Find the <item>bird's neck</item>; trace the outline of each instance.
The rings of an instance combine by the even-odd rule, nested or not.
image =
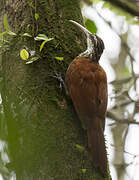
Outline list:
[[[90,59],[90,60],[94,62],[99,62],[97,61],[96,60],[96,51],[94,45],[94,44],[90,38],[89,37],[88,35],[87,38],[87,50],[81,53],[81,55],[80,53],[78,57],[86,57]],[[97,39],[96,40],[97,42]]]

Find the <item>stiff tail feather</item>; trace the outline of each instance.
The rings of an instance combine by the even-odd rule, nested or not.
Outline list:
[[[88,137],[88,146],[90,154],[92,161],[94,167],[99,169],[103,176],[107,176],[107,155],[106,151],[105,140],[103,130],[102,128],[93,128],[95,127],[91,128],[91,127],[87,129]]]

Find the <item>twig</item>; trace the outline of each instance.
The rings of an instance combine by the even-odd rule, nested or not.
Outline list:
[[[115,109],[121,107],[122,107],[131,103],[135,101],[131,99],[127,100],[126,100],[119,104],[115,104],[111,109]]]
[[[109,83],[113,85],[114,84],[116,84],[126,83],[129,82],[133,77],[133,76],[129,76],[129,77],[117,80],[114,80]],[[134,74],[135,79],[138,79],[139,78],[139,74]]]
[[[115,115],[115,114],[110,111],[107,111],[107,117],[112,119],[118,123],[125,124],[134,124],[139,125],[139,122],[135,121],[134,119],[130,120],[129,118],[120,118]]]

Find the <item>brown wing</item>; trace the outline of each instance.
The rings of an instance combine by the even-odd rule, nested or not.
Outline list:
[[[85,58],[81,57],[83,58],[78,58],[73,61],[69,67],[66,73],[66,83],[69,93],[71,97],[76,110],[79,117],[86,127],[90,127],[91,124],[96,122],[92,120],[96,117],[100,118],[102,120],[103,128],[104,130],[105,122],[105,116],[107,104],[107,82],[106,75],[104,71],[99,64],[89,61],[89,59]]]

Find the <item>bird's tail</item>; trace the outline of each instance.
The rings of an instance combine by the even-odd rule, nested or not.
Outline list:
[[[107,157],[106,148],[105,144],[105,140],[103,130],[101,127],[91,127],[87,129],[88,137],[88,146],[90,154],[92,161],[94,167],[99,169],[103,176],[107,176],[107,162],[108,164]],[[99,119],[98,121],[100,121]],[[97,124],[99,124],[98,122]]]

